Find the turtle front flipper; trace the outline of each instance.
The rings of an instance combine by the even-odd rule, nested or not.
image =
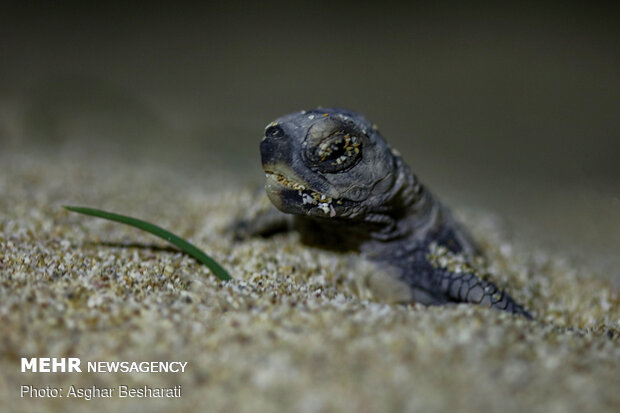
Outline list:
[[[278,233],[287,232],[293,228],[294,217],[288,214],[283,213],[275,208],[268,199],[263,189],[261,187],[254,197],[250,208],[244,210],[224,229],[225,233],[230,234],[235,241],[243,241],[253,237],[268,237]]]
[[[419,248],[409,255],[407,262],[402,261],[400,279],[410,288],[412,300],[429,305],[439,305],[451,302],[460,302],[476,304],[516,314],[520,314],[529,319],[533,319],[532,315],[521,305],[516,302],[510,295],[498,288],[496,284],[489,280],[469,263],[467,256],[451,252],[447,248],[431,246],[430,251],[426,248]],[[423,299],[415,299],[419,296]]]
[[[479,276],[472,272],[453,272],[446,269],[438,269],[434,276],[437,277],[438,289],[448,296],[451,301],[472,303],[516,314],[520,314],[529,319],[533,319],[532,315],[519,304],[509,295],[504,291],[500,290],[493,282],[483,280]]]

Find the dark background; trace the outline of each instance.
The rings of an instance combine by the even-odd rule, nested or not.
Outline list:
[[[216,169],[233,173],[249,185],[261,183],[258,144],[265,124],[282,114],[318,106],[340,106],[360,111],[377,124],[390,143],[397,147],[423,181],[450,202],[496,212],[527,233],[529,227],[548,243],[613,258],[620,249],[620,114],[619,11],[598,5],[451,4],[442,3],[405,5],[389,2],[359,5],[308,0],[300,3],[206,3],[201,6],[179,3],[172,7],[109,3],[99,6],[70,3],[28,6],[6,1],[0,14],[0,140],[5,151],[40,151],[51,154],[114,156],[134,162],[159,161],[163,167],[180,167],[206,174]]]

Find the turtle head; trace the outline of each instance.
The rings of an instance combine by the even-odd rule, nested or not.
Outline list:
[[[341,109],[329,108],[293,113],[282,117],[267,125],[260,147],[263,168],[266,174],[266,191],[273,204],[283,212],[317,217],[354,219],[365,216],[368,211],[385,204],[393,194],[399,162],[380,134],[365,117],[354,112]]]

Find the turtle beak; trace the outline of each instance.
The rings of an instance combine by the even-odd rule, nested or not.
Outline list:
[[[266,135],[262,140],[260,144],[261,161],[265,170],[268,165],[277,165],[279,164],[290,165],[292,161],[292,151],[290,139],[286,135],[282,134],[281,136]]]

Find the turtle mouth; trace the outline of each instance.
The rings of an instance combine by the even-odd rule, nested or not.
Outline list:
[[[289,207],[292,204],[298,208],[302,208],[312,215],[318,215],[320,210],[322,214],[333,218],[336,214],[333,203],[340,205],[342,202],[310,188],[308,184],[293,174],[285,174],[277,172],[272,169],[265,169],[265,175],[267,180],[266,189],[272,200],[274,195],[278,202],[274,202],[282,210],[286,203]],[[296,193],[296,197],[291,197]]]
[[[307,185],[295,179],[291,179],[280,173],[267,170],[265,170],[265,175],[268,181],[272,181],[284,187],[295,190],[302,191],[307,190]]]

